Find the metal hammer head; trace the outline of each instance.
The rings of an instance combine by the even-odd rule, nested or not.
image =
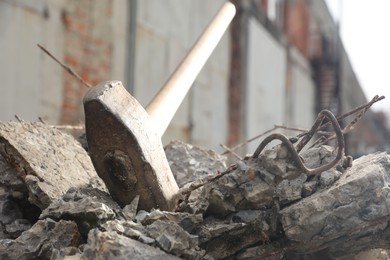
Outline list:
[[[161,136],[155,132],[153,122],[140,104],[126,90],[120,81],[108,81],[91,88],[84,97],[85,122],[87,139],[91,158],[98,175],[102,178],[110,192],[111,196],[122,206],[130,203],[136,195],[140,195],[139,209],[149,210],[153,208],[159,208],[163,210],[172,210],[176,203],[176,196],[178,192],[178,187],[170,169],[161,141]]]
[[[178,191],[178,187],[170,170],[161,142],[161,137],[199,72],[222,36],[235,14],[235,8],[232,3],[226,2],[215,16],[179,66],[149,104],[147,108],[149,115],[133,97],[127,92],[119,81],[104,82],[89,90],[84,98],[86,133],[91,159],[98,174],[104,181],[114,199],[123,206],[131,202],[136,195],[140,195],[139,208],[148,210],[152,208],[159,208],[165,210],[171,210],[175,207]]]

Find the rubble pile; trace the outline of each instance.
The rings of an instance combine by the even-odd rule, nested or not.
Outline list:
[[[137,209],[138,196],[131,203],[122,208],[111,198],[104,185],[95,173],[86,151],[70,136],[42,123],[0,123],[0,259],[231,259],[315,259],[319,257],[330,259],[342,258],[347,259],[361,251],[376,247],[387,248],[390,235],[389,189],[390,179],[390,156],[385,153],[372,154],[353,161],[346,157],[334,168],[315,176],[309,176],[297,170],[284,147],[280,145],[265,151],[257,158],[248,157],[227,169],[223,157],[211,151],[176,141],[168,145],[165,149],[171,168],[182,190],[201,180],[219,173],[221,177],[205,182],[182,199],[176,210],[171,212],[154,209],[149,212]],[[335,152],[331,146],[321,146],[300,153],[308,167],[318,167],[334,159]]]

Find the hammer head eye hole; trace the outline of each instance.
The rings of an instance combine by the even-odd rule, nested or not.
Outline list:
[[[137,182],[137,180],[132,163],[131,159],[122,151],[118,150],[114,150],[106,153],[104,160],[104,166],[113,184],[119,188],[125,191],[132,190],[134,189]]]

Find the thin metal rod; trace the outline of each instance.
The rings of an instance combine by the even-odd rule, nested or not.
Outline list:
[[[157,132],[163,135],[173,117],[196,78],[214,49],[220,40],[234,16],[236,11],[235,7],[231,2],[226,2],[215,16],[181,63],[156,95],[147,106],[146,110],[155,124]]]
[[[296,149],[289,139],[285,136],[281,134],[276,133],[269,136],[264,139],[260,144],[254,153],[252,157],[257,158],[265,147],[269,143],[273,140],[277,139],[281,141],[285,144],[289,152],[297,167],[308,175],[316,175],[322,172],[330,169],[336,165],[342,158],[344,154],[344,150],[345,146],[343,134],[339,124],[337,120],[331,112],[327,110],[322,110],[319,114],[314,124],[310,130],[308,136],[313,136],[316,131],[320,126],[324,118],[328,118],[333,126],[337,137],[338,148],[337,155],[335,159],[329,163],[313,169],[307,168],[298,154],[298,147]],[[305,139],[300,142],[297,146],[305,146],[310,139]]]
[[[241,147],[246,145],[251,142],[277,129],[278,128],[280,128],[288,130],[294,130],[303,132],[296,136],[298,138],[304,137],[308,132],[310,130],[296,128],[286,127],[282,125],[275,124],[274,127],[268,130],[237,145],[231,148],[229,148],[233,151]],[[384,96],[380,96],[380,97],[377,95],[369,102],[343,114],[337,117],[337,121],[340,121],[349,116],[363,109],[366,111],[368,109],[375,103],[385,98]],[[329,122],[322,125],[318,128],[316,133],[322,135],[330,135],[330,133],[322,132],[321,130],[326,128],[327,127],[332,123],[330,122]],[[229,152],[230,151],[226,151],[221,154],[222,155],[228,154]],[[343,132],[344,134],[348,132]],[[313,144],[311,147],[315,146]]]
[[[231,154],[239,160],[241,161],[242,159],[239,155],[232,150],[230,148],[223,144],[221,144],[219,145],[229,153]]]
[[[38,44],[37,45],[38,47],[50,57],[55,61],[64,69],[71,75],[75,77],[78,81],[88,88],[91,88],[92,86],[81,78],[71,67],[65,64],[60,61],[52,54],[45,48],[42,45]]]

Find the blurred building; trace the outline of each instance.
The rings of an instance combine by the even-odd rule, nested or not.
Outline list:
[[[83,120],[82,99],[87,89],[65,71],[50,58],[36,47],[37,43],[42,44],[58,58],[68,64],[84,79],[92,85],[111,79],[121,80],[127,88],[142,104],[146,105],[171,74],[224,1],[188,0],[101,0],[97,1],[89,0],[36,0],[32,1],[14,0],[0,0],[0,77],[2,81],[0,88],[0,120],[12,120],[15,113],[26,120],[36,120],[41,117],[51,124],[76,124]],[[163,137],[165,143],[172,139],[177,139],[222,151],[219,144],[227,144],[233,146],[280,124],[293,127],[310,128],[320,109],[329,109],[338,115],[367,102],[338,35],[338,30],[323,0],[236,0],[237,16],[195,82],[192,88]],[[364,118],[346,138],[348,153],[356,156],[378,150],[389,150],[389,133],[384,126],[383,117],[368,111]],[[260,140],[256,140],[241,152],[253,152]],[[297,133],[285,132],[291,136]]]

